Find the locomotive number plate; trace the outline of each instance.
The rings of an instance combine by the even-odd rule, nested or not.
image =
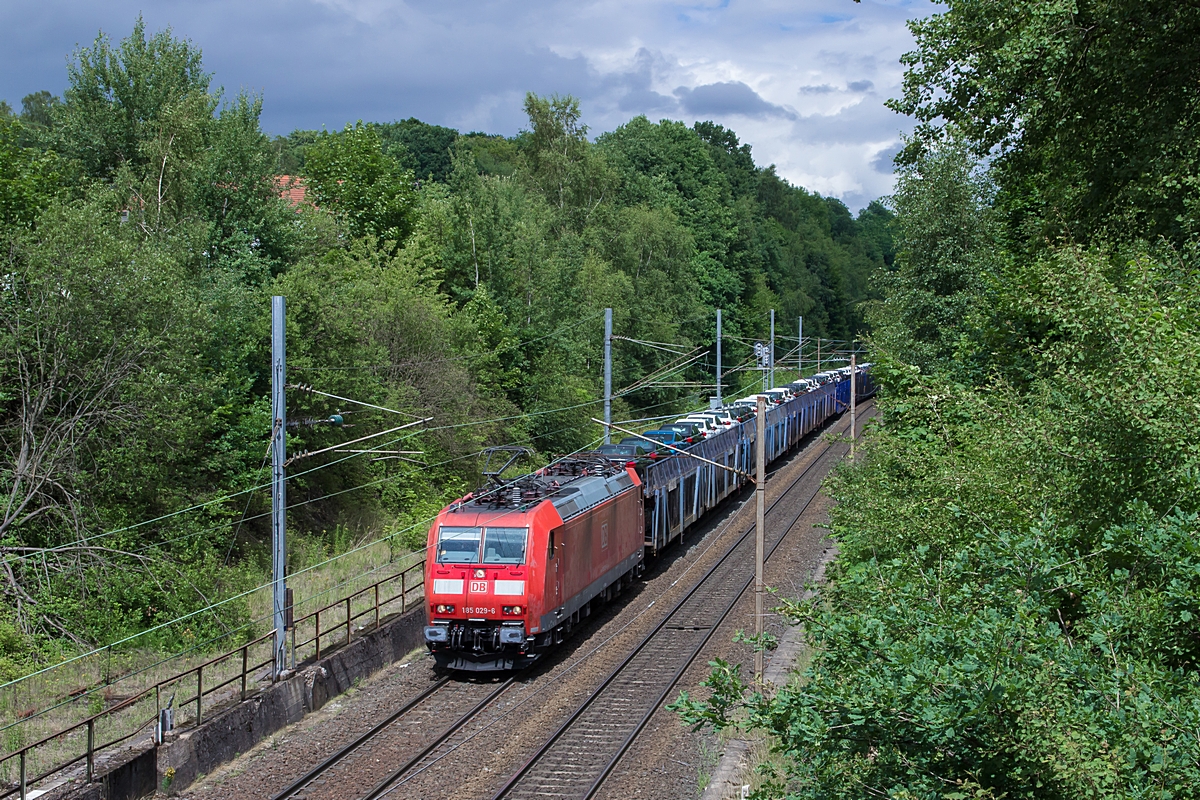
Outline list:
[[[468,614],[496,614],[496,608],[476,607],[467,607],[463,609],[463,613]]]
[[[488,581],[471,581],[469,589],[470,593],[488,593]]]

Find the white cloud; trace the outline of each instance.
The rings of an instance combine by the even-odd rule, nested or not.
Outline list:
[[[45,87],[60,93],[65,82],[64,59],[78,42],[89,43],[100,27],[117,39],[125,36],[142,8],[151,31],[169,25],[204,48],[206,65],[231,92],[243,87],[264,93],[264,124],[279,134],[296,127],[339,127],[354,119],[385,120],[414,116],[436,123],[512,135],[524,124],[521,103],[525,91],[578,95],[593,134],[612,129],[640,112],[651,118],[712,119],[736,131],[762,165],[774,163],[785,178],[814,190],[839,195],[854,209],[892,188],[889,169],[880,170],[880,153],[892,153],[908,123],[883,107],[884,98],[898,94],[902,71],[897,58],[912,45],[904,21],[933,11],[927,0],[822,0],[786,1],[700,0],[685,3],[660,0],[495,0],[281,0],[135,1],[48,0],[0,8],[0,95],[16,106],[22,95]]]

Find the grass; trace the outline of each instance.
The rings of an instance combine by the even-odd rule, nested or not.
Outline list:
[[[749,739],[747,770],[742,779],[750,785],[752,794],[762,790],[772,783],[778,784],[779,776],[786,775],[787,761],[779,754],[771,750],[776,740],[760,732],[755,732]]]
[[[271,630],[272,592],[268,584],[247,596],[251,624],[201,646],[189,645],[184,622],[176,633],[181,646],[173,651],[132,646],[97,652],[0,689],[1,757],[128,700],[130,705],[95,722],[94,740],[98,746],[122,737],[142,738],[152,735],[159,708],[171,704],[176,710],[176,728],[196,721],[196,672],[168,683],[135,703],[131,699],[152,687],[195,668],[222,653],[244,645]],[[321,608],[320,621],[322,654],[346,641],[347,607],[343,599],[357,593],[348,607],[354,633],[375,625],[375,591],[369,587],[379,581],[380,620],[422,597],[420,568],[410,571],[401,583],[399,571],[419,563],[421,554],[399,550],[394,538],[375,540],[365,531],[356,536],[340,528],[328,539],[298,534],[290,541],[292,575],[287,583],[293,591],[297,664],[316,654],[317,619],[309,615]],[[204,668],[202,715],[238,697],[241,689],[242,653]],[[26,770],[31,777],[86,752],[88,734],[80,728],[29,752]],[[247,662],[250,667],[270,661],[273,648],[269,639],[247,648]],[[16,781],[19,762],[14,758],[0,764],[0,782]],[[271,669],[266,666],[253,671],[247,681],[247,692],[257,689],[261,679],[269,680]]]
[[[698,792],[702,794],[711,782],[713,775],[721,756],[721,747],[713,745],[713,740],[706,736],[701,739],[699,746],[699,761],[697,779]],[[719,743],[721,739],[714,740]]]
[[[750,785],[752,794],[758,792],[772,783],[777,786],[780,780],[786,780],[788,762],[786,758],[773,750],[779,739],[758,728],[748,732],[730,730],[721,732],[744,739],[748,742],[747,759],[747,771],[741,778]],[[813,654],[809,647],[802,646],[789,670],[787,682],[791,685],[800,685],[803,679],[801,674],[811,661]]]

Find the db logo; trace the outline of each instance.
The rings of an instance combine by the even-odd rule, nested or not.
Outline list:
[[[488,589],[488,581],[471,581],[470,584],[469,591],[473,593],[487,593]]]

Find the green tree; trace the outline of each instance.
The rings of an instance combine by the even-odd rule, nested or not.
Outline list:
[[[896,250],[896,229],[895,214],[876,199],[861,211],[857,220],[864,238],[868,241],[872,259],[878,258],[886,268],[891,269],[894,265]]]
[[[752,196],[757,191],[759,171],[753,160],[751,145],[740,142],[735,132],[711,121],[695,122],[693,129],[700,138],[711,146],[710,152],[721,170],[729,181],[732,193],[737,197]]]
[[[27,125],[47,130],[54,125],[54,115],[61,104],[61,99],[45,90],[24,96],[22,100],[21,120]]]
[[[299,218],[280,198],[275,176],[276,157],[260,127],[262,99],[241,95],[226,104],[208,127],[203,155],[190,168],[193,177],[185,211],[207,226],[209,260],[236,258],[243,261],[246,281],[259,282],[282,271],[297,258],[305,231],[301,223],[311,220],[311,215]]]
[[[429,124],[412,117],[402,121],[377,125],[383,144],[384,152],[397,158],[405,168],[411,169],[417,178],[423,180],[429,179],[443,183],[447,181],[452,167],[450,151],[459,137],[458,131],[451,128]]]
[[[276,170],[279,174],[296,176],[304,173],[304,155],[307,147],[315,142],[320,138],[321,132],[313,130],[295,130],[286,137],[278,136],[272,141],[271,148],[276,154]]]
[[[39,151],[20,145],[22,126],[17,119],[11,117],[0,120],[0,232],[7,226],[18,225],[29,226],[49,203],[61,186],[58,160],[55,153]]]
[[[369,235],[398,245],[404,241],[411,229],[414,201],[413,174],[402,168],[397,160],[383,152],[381,139],[376,129],[359,121],[335,135],[325,134],[306,150],[305,169],[319,205],[327,208],[344,221],[355,236]]]
[[[102,32],[90,48],[80,48],[68,68],[69,85],[58,117],[61,145],[65,153],[79,160],[88,175],[111,179],[119,168],[126,165],[140,178],[167,173],[175,162],[191,160],[202,145],[203,128],[215,109],[218,101],[208,93],[211,77],[203,71],[200,50],[189,42],[174,38],[168,28],[147,39],[144,21],[139,17],[130,36],[114,47]]]
[[[112,198],[102,194],[87,203],[53,207],[41,214],[36,229],[16,232],[10,240],[4,270],[8,276],[0,332],[0,369],[6,389],[0,397],[0,475],[7,500],[0,518],[0,542],[10,566],[3,595],[24,628],[84,638],[103,628],[104,611],[120,599],[104,592],[104,572],[119,568],[136,570],[144,582],[148,560],[128,554],[135,537],[90,541],[88,536],[146,507],[141,502],[157,493],[156,471],[163,466],[152,460],[137,467],[136,453],[147,449],[170,453],[172,444],[188,448],[163,421],[190,361],[174,348],[181,318],[182,271],[164,252],[139,243],[111,212]]]
[[[462,153],[469,153],[474,161],[476,170],[484,175],[513,176],[520,167],[520,145],[528,137],[527,133],[519,134],[514,139],[477,132],[472,132],[463,135],[456,141],[454,149]]]
[[[131,35],[114,48],[102,33],[92,47],[79,50],[68,70],[70,83],[64,104],[56,106],[45,92],[26,105],[42,107],[54,124],[49,141],[83,168],[85,175],[112,184],[129,219],[143,234],[173,240],[194,268],[209,267],[220,260],[240,262],[247,280],[258,281],[283,269],[300,245],[295,217],[279,199],[274,176],[275,157],[260,127],[261,99],[241,94],[224,104],[210,89],[210,76],[204,72],[199,48],[173,37],[169,29],[148,37],[140,17]]]
[[[568,224],[578,229],[587,223],[605,198],[606,191],[611,185],[612,177],[602,157],[591,147],[587,137],[587,126],[581,123],[581,113],[578,100],[570,96],[545,98],[528,93],[523,106],[531,124],[531,133],[522,143],[521,153],[528,170],[527,178],[544,196],[548,205],[557,211],[562,224]]]
[[[894,271],[879,274],[879,285],[885,296],[870,312],[874,341],[905,362],[919,366],[927,372],[946,368],[959,354],[960,339],[979,327],[988,313],[984,296],[989,280],[999,276],[1001,237],[992,204],[993,190],[989,180],[962,146],[943,144],[922,155],[915,164],[901,168],[893,201],[897,214],[896,230],[898,252]]]
[[[685,125],[669,121],[653,124],[641,116],[598,138],[598,144],[619,175],[618,199],[622,206],[646,205],[652,208],[667,208],[677,215],[694,235],[692,270],[700,298],[706,305],[732,308],[745,287],[744,277],[729,266],[729,249],[738,234],[728,184],[714,162],[705,143]]]
[[[1163,236],[1177,243],[1197,232],[1196,204],[1200,185],[1200,147],[1193,133],[1200,118],[1200,96],[1194,91],[1200,72],[1200,10],[1190,3],[1085,0],[1081,2],[950,0],[944,12],[910,23],[918,47],[901,60],[907,67],[902,97],[889,103],[894,109],[914,117],[920,125],[900,160],[914,165],[923,150],[952,130],[969,143],[976,157],[996,157],[996,180],[1014,232],[1037,248],[1046,237],[1088,243],[1098,240],[1128,241]]]

